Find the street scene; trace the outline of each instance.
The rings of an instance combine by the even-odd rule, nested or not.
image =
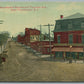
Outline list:
[[[30,2],[32,1],[26,2],[6,2],[1,1],[0,4],[0,82],[84,82],[84,11],[83,13],[84,7],[84,2],[37,2]]]
[[[30,52],[21,45],[12,41],[10,43],[9,42],[7,46],[8,54],[8,59],[7,57],[6,61],[3,65],[3,70],[0,70],[0,81],[5,81],[3,82],[8,81],[83,81],[84,79],[84,64],[82,63],[73,63],[71,64],[64,62],[50,61],[42,59],[44,60],[41,59],[43,58],[34,55],[34,54]],[[9,45],[11,46],[9,49]]]

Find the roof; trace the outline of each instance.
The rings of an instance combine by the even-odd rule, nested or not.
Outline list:
[[[34,29],[32,28],[26,28],[28,31],[28,29],[33,31],[37,30],[35,31],[41,31],[35,28]]]
[[[25,31],[30,32],[30,35],[40,35],[40,30],[38,30],[34,28],[35,29],[29,28],[25,28]]]
[[[75,13],[75,14],[65,17],[62,19],[58,19],[60,20],[71,19],[80,18],[84,18],[84,14],[79,13]]]

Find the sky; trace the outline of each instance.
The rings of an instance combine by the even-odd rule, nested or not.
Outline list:
[[[84,1],[84,0],[0,0],[1,1],[76,1],[77,2]]]
[[[60,19],[60,15],[64,15],[62,16],[66,17],[73,14],[78,13],[84,14],[84,2],[60,2],[62,1],[58,2],[54,1],[55,2],[43,2],[45,1],[41,2],[3,2],[0,0],[0,20],[3,20],[4,21],[3,24],[0,24],[0,31],[9,31],[11,35],[15,36],[20,32],[24,32],[25,30],[25,28],[33,28],[40,29],[40,26],[38,25],[54,24],[54,26],[51,27],[51,31],[55,30],[54,29],[55,23],[55,19],[56,20]],[[42,26],[42,32],[44,33],[48,33],[48,27],[46,26]]]

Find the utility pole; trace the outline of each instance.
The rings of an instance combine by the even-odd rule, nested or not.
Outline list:
[[[42,25],[41,24],[37,26],[41,26],[40,27],[40,53],[42,49],[41,48],[42,47],[41,40],[41,31]]]
[[[51,52],[51,43],[50,32],[50,26],[55,26],[53,24],[49,24],[47,25],[42,25],[44,26],[48,26],[49,34],[49,41],[50,53],[50,57],[52,57]]]

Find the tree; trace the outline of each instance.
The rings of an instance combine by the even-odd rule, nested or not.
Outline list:
[[[0,33],[0,40],[1,52],[2,50],[2,49],[3,44],[5,48],[6,44],[6,43],[8,39],[9,35],[9,33],[7,32],[4,32]]]
[[[23,36],[25,35],[24,32],[19,32],[20,35]]]

